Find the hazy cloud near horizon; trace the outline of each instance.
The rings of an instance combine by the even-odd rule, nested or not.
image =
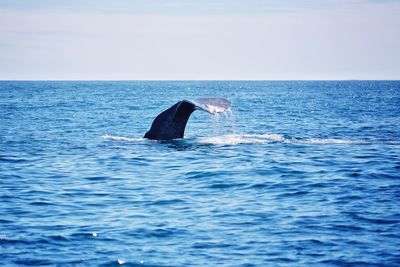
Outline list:
[[[400,67],[400,33],[400,1],[377,1],[369,0],[333,1],[265,1],[168,1],[155,0],[145,1],[44,1],[10,1],[0,0],[0,79],[399,79]]]
[[[302,9],[346,8],[376,5],[399,4],[400,0],[296,0],[284,0],[280,1],[272,0],[249,0],[245,1],[239,0],[204,0],[200,1],[196,0],[120,0],[116,1],[104,0],[60,0],[56,1],[50,0],[17,0],[0,0],[0,7],[15,10],[33,10],[46,9],[55,11],[60,10],[65,10],[96,13],[97,12],[108,12],[130,14],[175,14],[184,14],[188,15],[199,14],[207,15],[212,14],[255,14]]]

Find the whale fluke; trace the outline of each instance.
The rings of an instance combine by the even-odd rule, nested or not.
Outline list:
[[[230,101],[222,98],[201,98],[194,100],[183,100],[178,102],[157,116],[154,120],[149,131],[145,134],[144,138],[159,140],[169,140],[179,138],[183,138],[186,125],[189,118],[193,111],[197,109],[205,111],[211,114],[217,114],[226,111],[230,106]]]

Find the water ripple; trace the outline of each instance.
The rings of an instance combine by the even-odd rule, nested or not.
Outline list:
[[[400,95],[400,83],[395,81],[294,81],[290,82],[248,81],[182,81],[154,82],[147,81],[91,82],[22,82],[0,82],[0,202],[0,235],[1,265],[100,266],[373,266],[397,266],[399,262],[400,216],[398,205],[400,193],[400,123],[398,111]],[[179,99],[194,98],[202,96],[226,97],[232,102],[232,113],[228,116],[213,117],[196,111],[188,122],[185,139],[166,141],[152,141],[141,138],[157,114]]]

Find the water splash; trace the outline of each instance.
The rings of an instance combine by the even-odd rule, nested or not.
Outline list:
[[[212,122],[212,136],[217,136],[229,134],[236,134],[236,127],[235,118],[231,109],[227,108],[223,113],[211,114]]]
[[[235,134],[237,133],[236,126],[236,120],[234,114],[230,108],[228,108],[224,114],[227,122],[228,130],[230,130],[231,133]]]
[[[225,108],[209,104],[205,105],[206,109],[212,114],[215,115],[213,114],[217,114],[225,111]]]
[[[220,131],[221,130],[220,123],[220,114],[215,114],[211,116],[210,116],[212,120],[212,134],[213,136],[217,136],[221,134]]]

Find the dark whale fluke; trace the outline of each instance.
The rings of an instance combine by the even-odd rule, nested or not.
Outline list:
[[[186,125],[190,116],[194,110],[199,109],[207,112],[211,114],[215,114],[226,111],[230,105],[230,101],[222,98],[200,98],[202,99],[190,100],[184,100],[180,101],[157,116],[154,120],[149,131],[145,134],[144,138],[159,140],[169,140],[177,138],[183,138]]]

